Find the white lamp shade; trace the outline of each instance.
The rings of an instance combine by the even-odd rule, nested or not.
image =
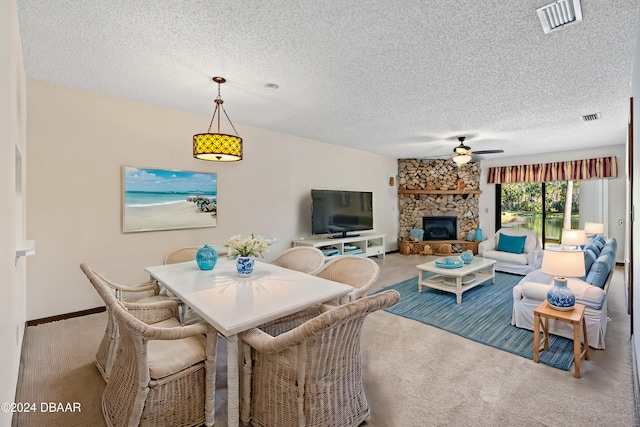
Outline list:
[[[460,165],[465,164],[471,161],[472,159],[471,155],[461,154],[453,157],[452,159],[456,164]]]
[[[602,223],[596,223],[586,222],[585,225],[584,229],[585,233],[590,234],[603,234],[604,232],[604,224]]]
[[[561,242],[563,245],[578,246],[585,245],[588,241],[585,230],[573,230],[563,229],[562,232],[562,237]]]
[[[584,253],[581,251],[576,251],[562,250],[560,251],[544,250],[541,268],[541,271],[546,274],[556,277],[583,277],[586,273],[585,268]]]

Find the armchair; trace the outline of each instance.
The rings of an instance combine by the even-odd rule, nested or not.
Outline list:
[[[265,427],[294,426],[318,427],[326,426],[356,427],[369,418],[369,409],[362,382],[362,361],[360,339],[362,325],[367,315],[375,311],[394,305],[401,297],[396,290],[388,290],[322,312],[319,306],[315,308],[315,317],[305,321],[305,316],[300,317],[301,322],[296,325],[288,323],[292,328],[285,332],[278,321],[239,334],[240,339],[252,348],[253,368],[251,375],[250,415],[252,424]]]
[[[523,276],[532,271],[540,268],[542,260],[542,245],[540,240],[533,231],[524,229],[501,228],[495,234],[487,240],[480,242],[478,246],[478,254],[483,257],[496,260],[495,270]]]
[[[169,302],[162,306],[171,313],[178,313],[179,307],[177,301],[172,301],[167,295],[158,295],[159,287],[155,281],[146,282],[139,285],[124,285],[110,280],[92,270],[85,264],[81,264],[81,268],[89,280],[95,275],[98,280],[92,283],[106,305],[108,316],[105,332],[96,354],[95,364],[106,383],[109,379],[118,345],[119,337],[118,326],[113,317],[110,307],[110,302],[117,301],[125,304],[131,313],[138,318],[150,322],[156,321],[149,313],[149,303]],[[124,298],[125,292],[127,297],[127,304]]]
[[[205,404],[205,395],[212,396],[213,390],[205,385],[214,383],[215,368],[215,361],[207,358],[205,333],[217,334],[209,325],[202,323],[182,326],[178,319],[177,301],[165,301],[153,304],[129,304],[118,301],[109,288],[85,263],[81,268],[105,303],[111,319],[118,326],[119,340],[114,364],[102,398],[102,405],[105,421],[108,426],[132,425],[147,426],[173,425],[190,426],[202,425],[205,421],[213,422],[213,408]],[[133,315],[137,313],[142,320]],[[214,348],[209,352],[215,354]],[[211,345],[215,347],[215,339]]]
[[[366,295],[371,289],[378,277],[380,269],[376,262],[368,258],[356,256],[350,256],[346,255],[333,259],[328,262],[319,270],[314,273],[316,276],[352,286],[354,290],[340,300],[339,303],[343,303],[348,300],[352,300],[360,298]]]

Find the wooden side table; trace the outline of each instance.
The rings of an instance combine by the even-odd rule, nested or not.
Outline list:
[[[572,324],[574,333],[573,341],[574,343],[574,376],[580,379],[580,363],[583,355],[586,361],[590,359],[589,352],[589,347],[587,335],[586,321],[584,318],[584,313],[585,305],[576,303],[574,309],[569,311],[562,311],[551,308],[545,299],[534,311],[534,362],[539,362],[539,355],[540,351],[548,350],[549,346],[549,320],[552,319]],[[581,349],[581,335],[580,328],[581,324],[584,338],[584,347]],[[542,341],[540,338],[540,328],[542,325]]]

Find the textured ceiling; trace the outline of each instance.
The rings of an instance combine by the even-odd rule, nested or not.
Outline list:
[[[205,131],[213,110],[217,87],[210,79],[217,74],[227,79],[221,90],[227,112],[242,136],[242,124],[401,158],[409,158],[451,154],[457,136],[468,136],[467,143],[473,150],[504,149],[503,157],[621,144],[626,140],[637,0],[582,0],[583,22],[544,35],[535,10],[551,1],[452,0],[373,0],[348,2],[228,0],[140,0],[70,1],[17,0],[26,71],[28,78],[203,115],[202,129],[194,129],[194,133]],[[583,122],[580,116],[600,112],[602,120]],[[265,90],[267,82],[279,85],[276,91]]]

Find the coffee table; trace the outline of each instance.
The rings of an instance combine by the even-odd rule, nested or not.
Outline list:
[[[461,267],[457,268],[445,268],[437,266],[435,260],[416,266],[419,270],[418,285],[418,291],[422,292],[423,287],[427,287],[456,294],[456,304],[462,303],[462,293],[476,286],[491,280],[491,284],[495,283],[495,260],[485,258],[476,256],[471,263],[465,264]],[[437,273],[426,278],[425,273]]]

